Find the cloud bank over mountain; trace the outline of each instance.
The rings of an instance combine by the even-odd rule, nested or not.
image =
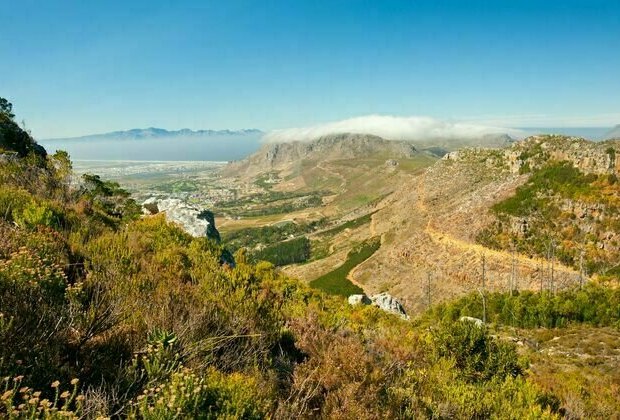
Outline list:
[[[478,124],[469,122],[445,121],[429,117],[419,116],[402,117],[381,115],[368,115],[322,124],[307,127],[293,128],[274,130],[266,134],[263,138],[264,142],[275,143],[294,141],[309,141],[325,135],[347,133],[370,134],[391,140],[402,140],[421,141],[435,138],[446,139],[471,139],[493,134],[506,134],[519,138],[525,134],[522,130]]]

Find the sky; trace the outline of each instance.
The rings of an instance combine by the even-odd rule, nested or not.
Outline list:
[[[257,128],[267,130],[309,126],[370,115],[397,117],[425,116],[438,119],[511,127],[608,126],[620,123],[620,0],[524,0],[340,1],[336,0],[228,1],[122,1],[0,0],[0,95],[13,102],[15,112],[37,138],[66,137],[141,127],[208,129]]]

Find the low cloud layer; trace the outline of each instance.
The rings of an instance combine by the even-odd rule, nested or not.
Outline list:
[[[437,138],[448,139],[466,139],[477,138],[489,134],[508,134],[515,137],[520,137],[523,133],[519,130],[509,128],[484,125],[468,122],[450,122],[422,116],[403,117],[376,115],[369,115],[307,127],[282,129],[272,131],[264,136],[264,141],[274,143],[294,141],[309,141],[325,135],[344,133],[370,134],[391,140],[404,140],[419,141]]]

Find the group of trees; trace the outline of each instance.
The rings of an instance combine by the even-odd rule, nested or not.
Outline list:
[[[573,288],[555,293],[548,291],[539,292],[525,291],[506,293],[490,293],[485,295],[486,313],[486,318],[489,322],[522,328],[553,328],[564,327],[574,324],[588,324],[594,326],[604,326],[620,328],[620,289],[607,287],[594,283],[588,283],[582,288]],[[447,322],[458,320],[462,316],[483,317],[483,306],[479,294],[473,293],[458,299],[437,305],[426,315]]]

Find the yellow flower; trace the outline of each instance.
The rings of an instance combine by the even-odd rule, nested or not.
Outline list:
[[[1,399],[2,401],[6,401],[7,400],[11,397],[12,397],[12,391],[7,391],[2,395]]]
[[[33,393],[33,396],[38,398],[39,396],[40,398],[41,392],[39,391],[37,391]]]
[[[68,391],[64,391],[60,396],[61,398],[66,399],[70,396],[70,393]]]
[[[58,387],[60,384],[61,383],[57,380],[53,382],[52,381],[51,387],[54,388],[58,388]]]
[[[79,383],[79,379],[75,378],[73,378],[70,383],[72,384],[70,385],[77,385]]]

